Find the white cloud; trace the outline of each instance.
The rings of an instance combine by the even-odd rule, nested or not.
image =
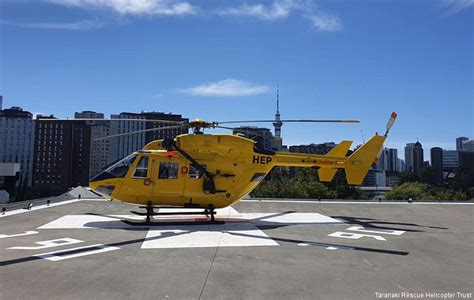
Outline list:
[[[102,27],[103,23],[91,20],[85,20],[74,22],[62,22],[58,23],[52,22],[41,22],[35,23],[19,22],[15,22],[4,20],[0,20],[0,24],[11,26],[26,28],[47,29],[51,29],[74,30],[86,30],[98,28]]]
[[[302,0],[275,0],[270,4],[251,4],[245,3],[237,7],[225,8],[217,11],[217,14],[221,16],[252,17],[259,19],[269,21],[288,18],[292,13],[298,13],[312,22],[313,27],[320,31],[338,31],[342,29],[342,24],[339,18],[320,12],[312,1]]]
[[[276,0],[268,1],[258,0],[245,2],[237,5],[224,5],[220,8],[216,8],[212,5],[208,5],[201,8],[189,2],[193,0],[43,0],[49,3],[70,7],[84,9],[91,9],[111,11],[121,15],[138,16],[181,16],[203,14],[207,14],[211,16],[231,17],[244,18],[254,18],[259,20],[270,21],[285,19],[292,15],[296,15],[308,19],[316,30],[330,32],[342,30],[342,22],[336,17],[323,12],[320,8],[316,6],[315,2],[310,0]],[[474,0],[445,0],[448,1],[474,1]],[[56,23],[44,25],[53,28]],[[77,24],[79,28],[81,25],[87,28],[87,24]],[[74,27],[73,22],[69,26]],[[202,1],[203,5],[207,2]]]
[[[311,16],[306,16],[312,23],[313,27],[321,31],[338,31],[342,30],[342,24],[339,19],[339,18],[333,16],[321,15],[315,16],[317,15],[309,15]]]
[[[89,9],[93,8],[98,9],[109,9],[123,15],[165,15],[170,16],[195,14],[196,8],[188,2],[175,0],[47,0],[48,2],[60,5],[84,8]]]
[[[279,19],[286,18],[296,9],[300,6],[296,1],[290,0],[275,0],[271,5],[255,4],[249,4],[245,3],[238,7],[225,8],[216,12],[222,16],[230,15],[233,16],[245,16],[254,17],[265,20],[274,20]]]
[[[454,14],[459,12],[465,9],[474,7],[474,0],[444,0],[444,4],[447,8],[447,14]]]
[[[269,86],[260,85],[256,85],[252,83],[247,82],[234,79],[226,79],[221,81],[205,84],[190,88],[179,90],[179,92],[190,95],[197,96],[217,96],[224,97],[243,96],[247,96],[263,94],[269,91]]]

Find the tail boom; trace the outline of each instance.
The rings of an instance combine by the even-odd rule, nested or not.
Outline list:
[[[346,153],[353,142],[347,141],[343,141],[334,148],[326,155],[308,154],[299,153],[277,152],[275,156],[274,166],[299,167],[320,167],[318,174],[321,181],[328,182],[332,181],[338,169],[344,169],[345,171],[348,184],[361,185],[370,168],[376,159],[379,152],[382,147],[386,137],[376,134],[351,155],[346,158]]]

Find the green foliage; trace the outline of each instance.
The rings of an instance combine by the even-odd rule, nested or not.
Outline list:
[[[252,197],[261,198],[289,198],[312,199],[368,199],[368,195],[355,187],[346,184],[345,177],[343,172],[338,172],[331,183],[323,183],[319,181],[315,168],[298,168],[295,176],[292,178],[286,168],[275,168],[266,178],[251,194]],[[467,193],[463,192],[459,189],[442,187],[436,187],[429,184],[431,179],[432,170],[426,168],[424,172],[421,172],[420,177],[425,179],[426,183],[405,181],[404,183],[385,194],[385,199],[396,200],[434,200],[438,201],[455,200],[464,200],[468,199]],[[405,173],[405,180],[411,180],[414,178],[409,173]],[[474,196],[474,189],[469,193]]]
[[[432,185],[435,185],[436,183],[436,173],[435,169],[431,166],[425,166],[421,169],[419,178],[420,182]]]
[[[437,201],[446,200],[468,200],[466,193],[459,191],[451,189],[443,188],[439,188],[431,186],[425,183],[413,182],[411,183],[407,182],[395,188],[391,191],[385,194],[385,199],[398,200],[406,200],[410,199],[415,200],[439,200]]]
[[[427,184],[415,182],[407,182],[395,188],[391,191],[385,194],[385,199],[402,200],[406,200],[410,199],[415,200],[420,200],[424,199],[425,195],[427,192],[429,187]]]
[[[401,172],[403,173],[399,173],[400,183],[401,184],[408,182],[416,182],[418,181],[418,177],[414,173],[410,172]]]
[[[296,177],[290,177],[287,172],[277,169],[274,170],[251,194],[252,197],[261,198],[289,198],[312,199],[366,199],[367,197],[363,192],[355,188],[344,183],[335,184],[337,183],[326,184],[319,181],[316,170],[312,168],[309,169],[299,168]],[[334,182],[339,182],[339,178],[335,178]],[[336,177],[342,177],[339,173]]]

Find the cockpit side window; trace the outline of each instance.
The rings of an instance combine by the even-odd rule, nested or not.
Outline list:
[[[133,174],[132,178],[147,178],[148,168],[148,156],[142,156],[139,161],[137,165]]]
[[[133,163],[135,161],[136,155],[132,154],[128,156],[113,164],[107,168],[101,173],[90,180],[92,181],[96,181],[109,179],[116,178],[124,178],[126,175],[130,167]]]

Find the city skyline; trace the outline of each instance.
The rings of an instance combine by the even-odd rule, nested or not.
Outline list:
[[[94,5],[91,1],[3,1],[1,22],[2,34],[2,77],[0,91],[9,106],[16,105],[34,113],[54,114],[59,117],[72,117],[75,111],[91,110],[113,114],[145,110],[152,111],[177,112],[191,119],[200,118],[208,120],[273,118],[276,86],[280,84],[281,118],[329,118],[360,119],[362,124],[325,124],[306,126],[286,124],[281,130],[287,145],[350,139],[359,144],[376,132],[383,132],[387,118],[393,110],[400,115],[385,146],[402,151],[406,143],[420,140],[425,150],[436,146],[454,150],[452,139],[459,136],[474,136],[472,125],[473,31],[473,6],[456,1],[376,2],[369,6],[331,1],[255,1],[251,4],[241,1],[168,1],[182,6],[157,7],[117,6],[114,1],[103,0]]]
[[[430,149],[437,147],[441,148],[445,151],[456,151],[458,146],[458,139],[462,138],[466,138],[469,140],[471,136],[460,135],[460,136],[453,137],[451,143],[447,143],[443,146],[439,144],[435,144],[432,146],[427,147],[421,138],[414,141],[409,141],[401,142],[400,147],[393,146],[388,142],[384,145],[384,149],[396,149],[398,153],[404,153],[405,149],[408,144],[412,144],[419,142],[422,144],[425,161],[431,161],[431,153]],[[72,120],[75,116],[87,113],[92,113],[101,115],[107,118],[118,118],[120,114],[147,114],[151,113],[162,114],[164,112],[148,111],[143,110],[135,112],[129,111],[116,114],[104,112],[98,112],[90,110],[86,110],[81,112],[76,111],[70,114]],[[289,147],[293,146],[317,144],[332,143],[338,143],[341,141],[329,140],[319,140],[315,139],[311,140],[309,138],[307,143],[301,143],[289,144],[285,142],[286,139],[284,134],[280,134],[283,141],[283,146]],[[247,127],[263,128],[272,131],[273,136],[275,133],[274,125],[271,123],[267,126],[243,126]],[[34,120],[39,115],[49,116],[54,114],[47,113],[41,114],[31,112],[27,109],[20,107],[25,111],[32,113]],[[12,107],[19,107],[15,105],[9,106],[5,106],[5,98],[3,98],[3,110]],[[208,129],[207,133],[218,133],[219,129]],[[172,116],[175,114],[179,114],[179,112],[169,112],[163,114],[168,114]],[[354,142],[352,148],[354,148],[361,144]],[[404,157],[399,155],[398,158],[404,160]],[[223,131],[223,133],[232,133],[228,131]],[[53,116],[57,118],[62,118],[59,116]],[[447,148],[446,145],[450,145]],[[275,114],[274,118],[276,118]]]

